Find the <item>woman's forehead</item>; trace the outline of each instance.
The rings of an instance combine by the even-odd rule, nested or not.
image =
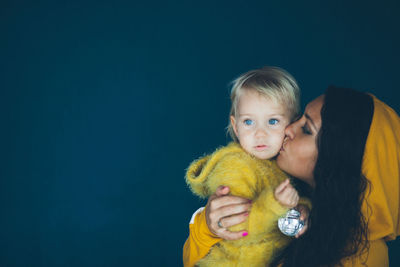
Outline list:
[[[321,125],[321,111],[324,101],[324,95],[321,95],[306,105],[305,112],[306,117],[307,117],[311,118],[315,125],[319,128]]]

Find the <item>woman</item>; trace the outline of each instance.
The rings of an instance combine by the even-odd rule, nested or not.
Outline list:
[[[310,212],[308,222],[310,226],[302,236],[294,240],[288,248],[275,260],[274,265],[287,266],[389,266],[387,247],[385,241],[394,239],[399,235],[400,141],[400,118],[391,108],[372,96],[349,89],[330,87],[324,94],[307,105],[304,115],[297,121],[287,127],[285,141],[277,160],[279,167],[291,175],[307,183],[312,189],[313,208]],[[184,266],[190,266],[206,255],[209,248],[221,239],[240,239],[240,233],[232,233],[218,227],[218,223],[226,228],[246,219],[244,213],[250,209],[245,200],[231,196],[226,196],[228,188],[221,188],[209,201],[205,211],[194,217],[194,223],[190,225],[190,235],[184,246]]]

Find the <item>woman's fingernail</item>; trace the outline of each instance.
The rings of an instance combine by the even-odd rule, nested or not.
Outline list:
[[[247,231],[246,233],[245,231],[242,235],[243,237],[248,235]]]
[[[245,215],[243,216],[248,216],[250,214],[247,212],[243,214]]]

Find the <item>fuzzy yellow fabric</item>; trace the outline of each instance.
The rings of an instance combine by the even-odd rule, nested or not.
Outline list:
[[[400,119],[394,110],[372,95],[374,104],[374,112],[365,148],[362,166],[362,172],[370,183],[370,192],[367,190],[365,199],[361,210],[368,221],[368,229],[370,246],[367,252],[360,256],[356,256],[346,260],[344,266],[363,266],[382,267],[389,266],[387,246],[384,241],[393,240],[400,234],[400,223],[399,219],[400,199]]]
[[[274,160],[259,160],[247,153],[237,143],[231,143],[227,146],[216,150],[212,155],[206,156],[195,161],[189,166],[186,176],[186,181],[194,193],[201,197],[207,197],[214,193],[220,185],[228,186],[232,195],[238,196],[253,200],[251,211],[248,220],[243,223],[230,228],[231,231],[247,230],[250,235],[235,241],[222,240],[212,247],[208,255],[198,262],[197,266],[264,266],[269,263],[273,256],[286,246],[290,240],[280,232],[277,226],[277,219],[286,213],[287,209],[278,203],[274,197],[274,189],[289,176],[278,168]]]

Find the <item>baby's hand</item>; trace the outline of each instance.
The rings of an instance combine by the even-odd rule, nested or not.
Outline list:
[[[287,179],[279,185],[275,190],[274,194],[275,198],[280,204],[289,208],[293,208],[297,206],[299,200],[299,196],[297,191],[296,190],[290,183],[289,179]]]

